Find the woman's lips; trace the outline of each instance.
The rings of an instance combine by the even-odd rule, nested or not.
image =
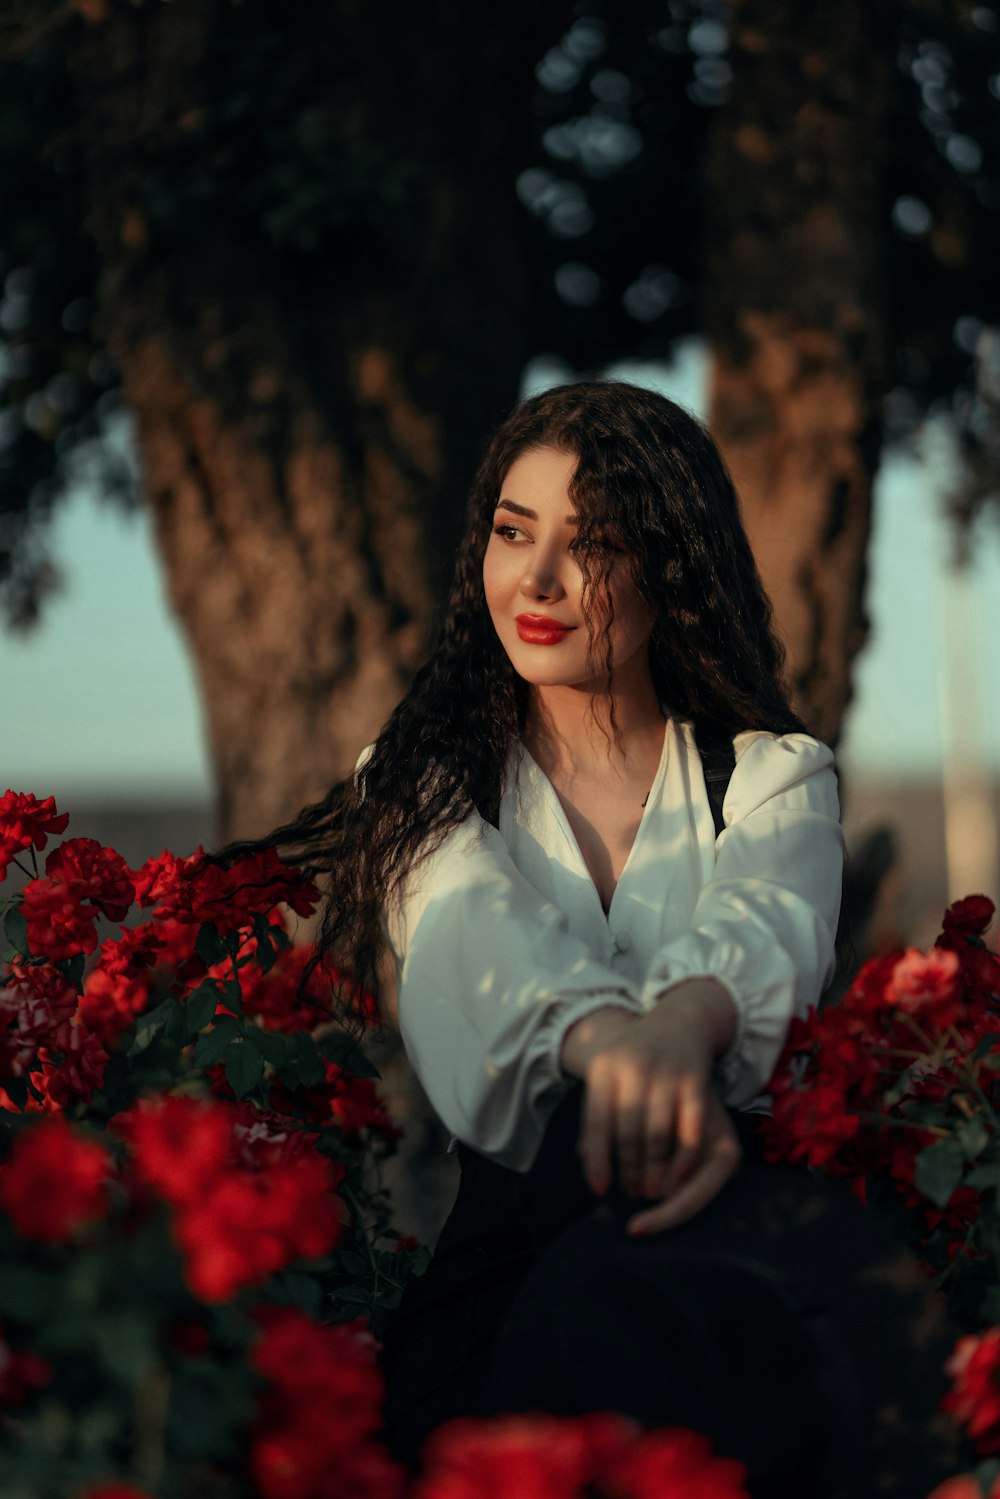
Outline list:
[[[517,632],[522,642],[540,645],[551,645],[559,643],[576,627],[571,625],[565,625],[548,617],[523,614],[516,617]]]

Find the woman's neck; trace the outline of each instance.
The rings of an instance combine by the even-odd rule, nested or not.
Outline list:
[[[612,693],[595,693],[582,687],[558,686],[532,687],[523,737],[530,754],[543,771],[550,776],[554,771],[578,775],[590,772],[606,774],[609,768],[625,772],[634,762],[647,763],[653,754],[658,759],[663,741],[664,712],[647,671],[629,682],[624,682]],[[614,727],[609,710],[614,703]]]

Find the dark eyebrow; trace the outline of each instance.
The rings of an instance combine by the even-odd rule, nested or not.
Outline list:
[[[495,508],[507,510],[519,516],[534,520],[538,519],[537,513],[508,499],[500,499]],[[574,526],[578,524],[578,517],[575,513],[565,517],[565,523]]]

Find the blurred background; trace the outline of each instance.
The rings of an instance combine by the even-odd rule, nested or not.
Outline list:
[[[488,12],[459,4],[357,6],[341,0],[277,8],[260,0],[8,0],[0,29],[0,787],[55,796],[74,833],[107,841],[133,861],[276,826],[348,770],[405,688],[433,627],[473,470],[488,433],[522,392],[605,372],[659,388],[707,420],[732,470],[788,659],[796,705],[813,731],[837,747],[858,901],[871,947],[933,940],[946,899],[1000,887],[1000,4],[942,0],[853,0],[818,8],[781,0],[511,1]]]

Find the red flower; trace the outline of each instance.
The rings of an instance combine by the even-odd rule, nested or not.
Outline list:
[[[252,1478],[263,1499],[401,1499],[404,1488],[403,1472],[373,1439],[381,1421],[382,1381],[371,1338],[356,1324],[319,1326],[295,1308],[266,1307],[256,1312],[264,1334],[250,1355],[253,1366],[271,1382],[260,1402],[259,1416],[252,1430],[249,1463]]]
[[[968,896],[953,903],[946,912],[943,919],[944,932],[950,932],[971,938],[981,936],[990,926],[995,910],[994,902],[982,894]]]
[[[127,863],[114,849],[102,846],[97,839],[80,837],[66,840],[47,857],[45,865],[46,875],[70,883],[99,911],[110,921],[122,922],[135,900],[135,891]]]
[[[33,1390],[43,1387],[50,1381],[53,1372],[51,1366],[43,1359],[31,1352],[17,1352],[6,1343],[0,1331],[0,1407],[21,1405]]]
[[[189,1286],[201,1300],[212,1304],[227,1300],[245,1286],[257,1284],[297,1258],[314,1258],[327,1254],[342,1234],[342,1217],[335,1191],[344,1169],[317,1153],[311,1139],[298,1134],[273,1135],[264,1127],[246,1130],[241,1109],[173,1096],[152,1104],[147,1101],[120,1117],[115,1126],[131,1143],[137,1177],[164,1197],[175,1208],[174,1235],[183,1255]]]
[[[33,1077],[34,1084],[45,1096],[49,1109],[62,1111],[75,1099],[90,1103],[96,1090],[102,1088],[109,1056],[100,1038],[80,1024],[72,1023],[64,1028],[57,1039],[57,1047],[40,1047],[38,1054],[42,1067],[41,1072]]]
[[[114,1128],[130,1142],[138,1177],[174,1206],[182,1206],[205,1192],[231,1159],[233,1150],[232,1122],[225,1110],[189,1097],[169,1095],[155,1100],[144,1099],[135,1107],[116,1117]]]
[[[97,912],[94,907],[85,903],[85,896],[71,880],[40,878],[27,883],[24,890],[22,908],[26,923],[28,943],[32,953],[55,961],[94,951],[97,945],[97,936],[94,924]]]
[[[828,1082],[813,1082],[801,1087],[791,1086],[781,1089],[775,1086],[772,1118],[763,1126],[770,1159],[803,1160],[810,1166],[828,1167],[840,1150],[857,1135],[860,1122],[858,1116],[847,1111],[844,1089]]]
[[[982,1490],[975,1475],[960,1475],[946,1480],[932,1491],[927,1499],[982,1499]],[[991,1499],[1000,1493],[1000,1481],[990,1491]]]
[[[369,1131],[387,1140],[399,1138],[401,1131],[392,1120],[379,1096],[374,1080],[356,1077],[344,1072],[336,1063],[325,1061],[325,1081],[310,1088],[294,1092],[277,1080],[269,1092],[271,1107],[279,1113],[301,1117],[314,1125],[337,1124],[345,1135],[356,1136],[362,1131]]]
[[[147,1491],[141,1490],[130,1484],[114,1481],[109,1481],[88,1488],[80,1499],[152,1499]]]
[[[592,1476],[594,1465],[585,1422],[535,1414],[500,1417],[493,1420],[462,1419],[451,1421],[431,1433],[422,1453],[425,1477],[417,1484],[414,1499],[492,1499],[496,1495],[517,1495],[519,1499],[577,1499]],[[626,1428],[611,1417],[615,1424],[616,1456],[620,1456]],[[607,1418],[599,1416],[590,1419],[602,1424]]]
[[[601,1487],[608,1495],[629,1499],[704,1499],[745,1499],[746,1466],[735,1460],[714,1456],[708,1438],[688,1430],[665,1428],[644,1433],[616,1461],[606,1474]]]
[[[253,914],[267,915],[279,902],[289,905],[299,916],[311,915],[321,895],[317,887],[297,870],[283,863],[274,848],[244,856],[227,869],[208,861],[200,844],[194,855],[180,861],[165,851],[157,860],[150,861],[132,875],[142,906],[158,902],[154,914],[196,924],[213,923],[221,934],[252,925]]]
[[[895,963],[886,991],[887,1002],[912,1015],[918,1023],[933,1030],[944,1029],[956,1021],[960,1009],[959,972],[960,964],[957,954],[936,947],[928,955],[911,948]]]
[[[183,871],[204,855],[204,848],[199,844],[191,856],[180,858],[165,849],[159,856],[152,857],[137,869],[130,870],[138,904],[143,907],[149,907],[173,894],[182,883]]]
[[[106,1047],[112,1047],[116,1037],[125,1031],[148,1006],[151,990],[151,971],[160,959],[166,945],[151,922],[123,932],[120,939],[106,939],[101,946],[100,957],[84,981],[79,1013],[80,1021],[99,1036]]]
[[[945,1367],[954,1384],[942,1402],[942,1408],[952,1413],[984,1456],[1000,1451],[1000,1327],[992,1327],[981,1334],[960,1337]]]
[[[0,1079],[23,1077],[29,1070],[41,1047],[48,1043],[58,1046],[65,1038],[78,1005],[78,996],[73,986],[52,966],[14,963],[9,967],[9,976],[15,981],[9,987],[0,989]]]
[[[40,802],[34,795],[7,790],[0,799],[0,881],[4,880],[10,862],[22,850],[33,844],[39,851],[45,848],[48,836],[64,833],[70,815],[57,813],[54,799],[51,795]]]
[[[600,1413],[568,1418],[536,1414],[507,1416],[488,1420],[464,1419],[449,1422],[430,1435],[423,1454],[425,1476],[417,1485],[413,1499],[492,1499],[496,1495],[516,1494],[519,1499],[581,1499],[584,1493],[615,1499],[746,1499],[744,1464],[714,1456],[707,1438],[676,1427],[643,1433],[621,1417]]]
[[[104,1216],[107,1210],[107,1181],[112,1169],[112,1162],[103,1147],[78,1135],[60,1114],[19,1135],[0,1174],[0,1202],[18,1232],[26,1238],[53,1244],[66,1242],[80,1225]]]

